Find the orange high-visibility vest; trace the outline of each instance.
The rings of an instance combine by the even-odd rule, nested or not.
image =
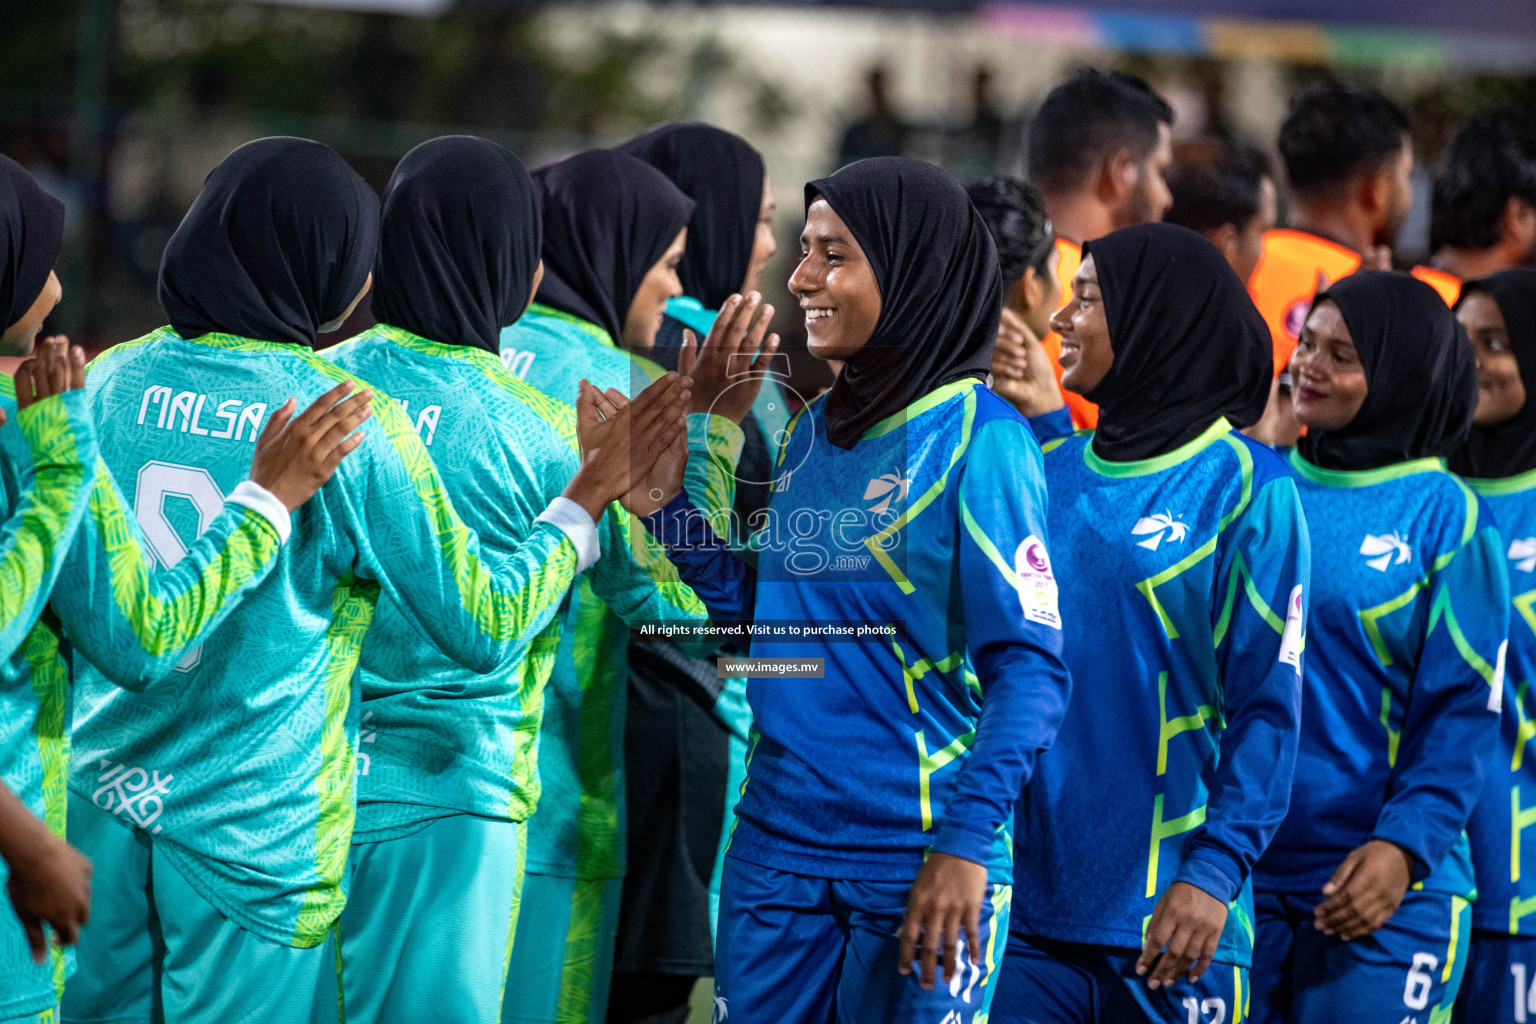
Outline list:
[[[1273,229],[1264,233],[1261,255],[1248,284],[1250,295],[1270,330],[1273,342],[1274,370],[1276,376],[1286,368],[1318,286],[1319,273],[1328,285],[1358,269],[1362,260],[1357,253],[1329,240],[1310,233],[1291,229]]]
[[[1458,300],[1463,282],[1454,275],[1439,269],[1423,265],[1417,265],[1411,271],[1412,276],[1432,286],[1447,305],[1453,307]]]
[[[1062,307],[1070,301],[1073,292],[1072,281],[1081,264],[1082,250],[1080,245],[1062,238],[1057,238],[1055,244],[1059,255],[1058,276],[1062,285]],[[1096,426],[1099,411],[1096,405],[1075,393],[1062,388],[1061,393],[1070,411],[1073,421],[1080,430]],[[1059,333],[1052,331],[1042,339],[1043,346],[1052,362],[1053,369],[1059,388],[1063,372],[1060,362],[1061,340]]]

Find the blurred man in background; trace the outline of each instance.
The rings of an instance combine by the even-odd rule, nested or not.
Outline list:
[[[1275,227],[1277,220],[1277,192],[1267,156],[1253,146],[1214,138],[1179,144],[1174,150],[1174,158],[1167,179],[1173,202],[1163,220],[1199,231],[1220,248],[1231,266],[1246,283],[1251,277],[1261,255],[1264,234]]]
[[[1307,88],[1292,99],[1290,111],[1280,129],[1279,144],[1290,188],[1289,227],[1266,232],[1260,259],[1249,281],[1250,293],[1269,326],[1274,343],[1274,365],[1277,376],[1288,363],[1313,296],[1322,287],[1360,268],[1390,269],[1392,244],[1412,202],[1410,175],[1413,164],[1406,113],[1379,92],[1350,88],[1331,82]]]
[[[1174,118],[1172,108],[1143,79],[1124,73],[1082,69],[1047,95],[1028,130],[1028,173],[1032,184],[1039,190],[1056,235],[1060,257],[1057,269],[1064,296],[1071,293],[1071,281],[1081,263],[1081,244],[1125,226],[1161,220],[1172,201],[1163,175],[1172,160],[1171,130]],[[1096,406],[1074,393],[1063,392],[1077,426],[1092,427],[1097,421]],[[1060,382],[1060,337],[1053,332],[1042,340]]]
[[[1503,109],[1476,114],[1455,136],[1445,154],[1442,171],[1435,183],[1431,219],[1431,243],[1436,267],[1464,281],[1536,261],[1536,114],[1528,110]]]

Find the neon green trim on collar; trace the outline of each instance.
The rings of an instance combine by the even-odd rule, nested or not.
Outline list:
[[[293,353],[297,352],[312,353],[313,349],[290,342],[277,342],[253,339],[231,334],[212,332],[192,338],[184,338],[168,326],[143,339],[147,341],[166,339],[177,339],[193,344],[237,351],[282,353]]]
[[[875,424],[862,435],[862,439],[867,440],[881,436],[914,419],[923,413],[970,389],[980,386],[980,381],[973,379],[966,379],[941,386],[897,412]]]
[[[1519,493],[1536,487],[1536,468],[1523,473],[1501,478],[1464,478],[1464,482],[1473,490],[1482,495],[1505,495]]]
[[[596,340],[610,347],[618,347],[615,341],[606,330],[578,316],[536,302],[531,304],[526,315],[534,314],[547,318],[563,321],[591,336]]]
[[[383,338],[410,350],[424,355],[462,359],[473,362],[487,361],[501,366],[499,358],[486,350],[474,346],[449,344],[431,340],[396,326],[380,323],[359,335],[359,339],[371,336]]]
[[[1147,459],[1118,462],[1103,459],[1094,452],[1091,442],[1084,447],[1084,460],[1089,469],[1103,476],[1114,478],[1136,477],[1165,470],[1186,461],[1233,430],[1227,418],[1223,417],[1215,421],[1198,437],[1168,453]]]
[[[1321,485],[1345,488],[1364,487],[1424,472],[1446,472],[1445,460],[1438,458],[1420,458],[1373,469],[1350,471],[1325,469],[1308,462],[1297,449],[1293,449],[1288,457],[1291,466],[1305,479]]]

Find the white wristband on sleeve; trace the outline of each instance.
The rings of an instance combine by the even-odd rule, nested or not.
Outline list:
[[[576,548],[578,560],[577,572],[584,571],[595,563],[601,555],[600,544],[595,524],[589,515],[579,504],[564,496],[557,496],[535,520],[549,522],[561,530]]]
[[[285,543],[291,532],[291,515],[282,501],[259,484],[248,479],[238,484],[228,497],[225,502],[240,505],[261,516],[269,522],[278,535],[280,543]]]

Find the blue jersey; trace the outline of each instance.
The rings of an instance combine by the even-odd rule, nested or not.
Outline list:
[[[1529,831],[1536,822],[1536,750],[1530,746],[1536,735],[1536,695],[1530,691],[1536,680],[1536,470],[1510,478],[1466,481],[1491,508],[1502,539],[1512,598],[1498,745],[1489,754],[1484,790],[1468,825],[1478,896],[1472,912],[1475,928],[1517,935],[1536,936],[1536,832]]]
[[[482,560],[479,540],[457,517],[417,433],[396,402],[376,393],[363,443],[293,518],[293,535],[264,579],[212,634],[165,677],[135,693],[120,689],[97,667],[78,662],[73,791],[156,838],[156,848],[219,913],[266,940],[307,947],[322,943],[345,900],[344,871],[354,818],[360,649],[381,595],[413,613],[416,627],[465,665],[486,672],[522,657],[555,613],[576,569],[576,547],[556,525],[543,521],[510,557]],[[223,495],[245,476],[266,413],[293,395],[301,408],[342,380],[366,386],[304,347],[214,334],[186,340],[167,328],[110,350],[95,361],[86,383],[106,465],[116,479],[134,482],[134,533],[120,532],[111,544],[136,557],[141,542],[165,565],[178,565],[202,529],[221,520]]]
[[[1429,891],[1471,898],[1474,888],[1465,826],[1481,789],[1487,752],[1496,742],[1509,597],[1502,544],[1485,505],[1437,459],[1422,459],[1367,471],[1331,471],[1312,466],[1294,450],[1289,457],[1310,532],[1315,567],[1301,736],[1289,813],[1255,872],[1256,889],[1317,895],[1347,854],[1372,839],[1391,841],[1413,856],[1413,881]]]
[[[1215,960],[1249,967],[1253,942],[1251,869],[1286,814],[1301,710],[1301,669],[1310,550],[1297,492],[1284,463],[1271,449],[1245,438],[1221,419],[1197,439],[1158,458],[1113,464],[1096,456],[1088,432],[1045,443],[1045,472],[1051,499],[1049,522],[1061,592],[1065,655],[1076,693],[1053,747],[1041,757],[1021,803],[1013,928],[1020,935],[1109,947],[1138,948],[1155,905],[1173,881],[1192,883],[1232,907]]]
[[[545,715],[537,744],[542,800],[529,825],[528,870],[535,873],[587,879],[620,878],[626,871],[626,812],[623,762],[629,622],[653,618],[658,609],[623,600],[610,605],[586,578],[579,580],[562,615],[562,637],[545,695]],[[516,323],[501,332],[501,357],[506,368],[541,392],[563,402],[573,401],[583,377],[602,389],[615,388],[631,398],[662,373],[656,364],[620,350],[602,328],[576,317],[535,303]],[[741,427],[717,415],[689,415],[689,486],[713,508],[729,508],[734,492],[732,475],[742,445]],[[635,552],[659,586],[674,593],[672,621],[708,622],[708,611],[678,579],[666,556],[644,536],[645,531],[635,522]]]
[[[752,656],[822,660],[824,679],[749,678],[749,699],[756,718],[745,786],[728,854],[751,863],[799,874],[856,880],[911,881],[931,848],[985,865],[996,884],[1012,881],[1012,808],[1038,752],[1051,744],[1072,687],[1061,657],[1061,621],[1047,540],[1045,487],[1038,444],[1013,408],[973,380],[945,385],[873,428],[849,451],[825,440],[823,401],[796,417],[782,453],[764,531],[759,532],[756,585],[742,563],[723,551],[682,494],[651,525],[669,534],[669,553],[687,568],[685,576],[721,619],[753,617]]]

